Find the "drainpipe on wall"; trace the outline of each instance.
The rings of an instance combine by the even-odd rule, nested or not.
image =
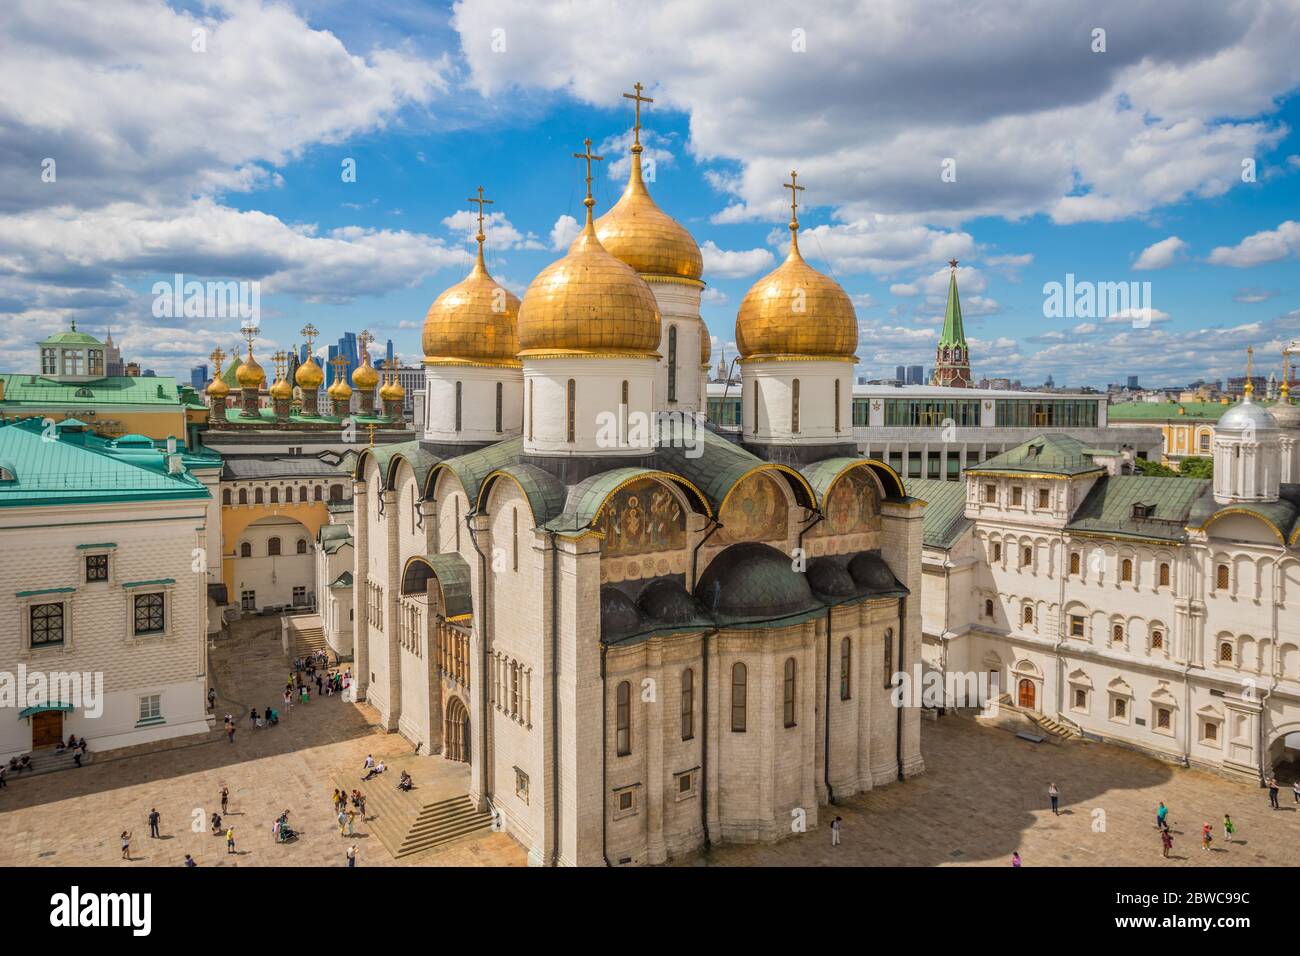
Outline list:
[[[607,852],[607,822],[608,818],[607,795],[607,692],[606,665],[607,647],[602,641],[600,649],[600,668],[602,709],[601,714],[602,742],[601,764],[602,839],[602,857],[606,866],[611,867]]]
[[[905,649],[907,596],[901,596],[899,600],[899,619],[898,672],[906,674]],[[899,780],[904,780],[904,768],[902,752],[902,738],[904,706],[898,706],[896,724],[896,751],[897,775]]]
[[[479,692],[481,712],[480,730],[483,759],[482,774],[484,799],[491,805],[492,786],[491,769],[492,765],[489,756],[489,745],[488,724],[490,717],[490,704],[488,698],[488,675],[490,671],[488,647],[488,626],[486,591],[486,578],[488,570],[488,562],[479,544],[468,513],[465,520],[472,546],[479,557],[480,571],[480,585],[479,589],[481,618],[480,630],[481,638],[481,655],[479,681]]]
[[[824,770],[824,781],[827,791],[829,804],[834,806],[835,800],[830,780],[829,765],[830,751],[831,661],[832,639],[832,614],[834,606],[827,606],[826,623],[826,642],[825,688],[824,750],[823,758]]]
[[[556,533],[552,531],[549,535],[551,546],[551,611],[550,616],[551,660],[551,733],[552,755],[552,807],[554,840],[551,865],[558,866],[560,857],[560,795],[558,728],[559,715],[558,694],[558,551]],[[602,793],[602,808],[604,798]]]
[[[1056,711],[1059,716],[1065,716],[1061,652],[1068,630],[1065,626],[1065,588],[1069,567],[1070,539],[1068,535],[1062,535],[1062,553],[1063,563],[1059,573],[1058,608],[1057,622],[1058,632],[1054,648],[1056,679]]]
[[[710,849],[711,843],[708,822],[708,748],[709,730],[708,717],[709,695],[709,636],[718,632],[716,628],[712,630],[706,630],[702,635],[702,715],[701,726],[702,732],[701,743],[701,784],[700,788],[701,800],[701,819],[704,836],[704,849]]]

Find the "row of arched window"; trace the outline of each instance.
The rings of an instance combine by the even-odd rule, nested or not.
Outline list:
[[[256,505],[281,503],[281,488],[275,485],[267,489],[259,486],[252,489],[251,503]],[[230,486],[222,489],[222,506],[243,505],[250,504],[249,488],[242,487],[235,491]],[[297,487],[297,503],[307,503],[310,499],[315,502],[324,501],[324,485],[302,486]],[[328,490],[329,502],[343,502],[345,493],[343,484],[331,484]],[[286,487],[283,494],[283,504],[294,504],[294,488]]]
[[[273,536],[268,538],[266,556],[271,557],[283,555],[281,538]],[[240,543],[239,554],[241,558],[249,558],[253,557],[251,542],[245,541]],[[299,538],[296,544],[296,551],[298,555],[308,554],[308,540]]]

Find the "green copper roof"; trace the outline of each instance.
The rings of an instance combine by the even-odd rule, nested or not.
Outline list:
[[[1107,416],[1109,422],[1144,421],[1170,421],[1187,420],[1216,421],[1233,406],[1214,402],[1187,402],[1183,403],[1163,402],[1127,402],[1114,404],[1108,409]]]
[[[804,477],[788,466],[767,462],[734,443],[706,428],[698,428],[695,433],[696,440],[692,446],[661,446],[656,450],[655,463],[659,469],[683,477],[702,491],[715,519],[725,498],[738,481],[758,469],[780,474],[793,490],[796,500],[802,505],[816,509],[816,503]]]
[[[240,387],[235,374],[242,363],[242,357],[236,354],[224,372],[221,373],[221,377],[224,383],[234,392],[238,392]]]
[[[951,272],[944,323],[939,342],[940,346],[948,345],[966,347],[966,342],[965,338],[956,278],[956,272],[955,267]]]
[[[907,482],[908,494],[928,502],[923,519],[923,544],[928,547],[947,549],[952,547],[973,523],[965,516],[966,492],[966,482],[911,478]]]
[[[453,620],[471,615],[473,611],[470,568],[464,557],[457,553],[441,553],[415,556],[408,559],[403,570],[401,591],[402,595],[425,594],[429,577],[435,577],[442,593],[442,602],[447,618]]]
[[[1289,484],[1281,486],[1281,497],[1275,502],[1240,502],[1218,503],[1209,493],[1196,501],[1187,518],[1188,527],[1204,530],[1209,536],[1214,537],[1213,524],[1218,518],[1233,514],[1247,514],[1260,520],[1279,536],[1281,543],[1295,546],[1300,545],[1300,524],[1296,521],[1300,513],[1300,485]],[[1211,484],[1209,480],[1201,480],[1206,484]]]
[[[120,449],[112,442],[76,428],[56,430],[53,438],[46,437],[40,418],[0,423],[0,467],[13,474],[13,480],[0,482],[0,507],[124,501],[160,501],[211,498],[208,489],[186,469],[169,474],[166,454],[155,447]]]
[[[1052,433],[1037,436],[999,455],[966,469],[966,474],[981,474],[999,472],[1016,472],[1057,475],[1071,477],[1103,471],[1090,455],[1093,450],[1076,439],[1062,434]]]
[[[590,527],[607,498],[622,486],[639,478],[656,476],[677,483],[687,495],[688,499],[694,499],[701,511],[705,510],[704,502],[700,501],[694,490],[680,483],[679,477],[673,473],[638,467],[622,467],[590,476],[569,489],[562,511],[545,526],[550,530],[564,534],[578,533]]]
[[[430,472],[426,487],[422,489],[425,497],[430,497],[436,473],[442,469],[448,469],[457,477],[470,501],[477,502],[484,480],[495,470],[518,462],[523,446],[523,436],[518,436],[477,450],[439,462]]]
[[[499,468],[491,475],[504,477],[517,483],[527,498],[536,526],[544,525],[562,510],[566,496],[566,488],[559,479],[537,466],[527,463],[516,463]]]
[[[177,406],[178,412],[182,406],[175,378],[170,377],[114,376],[83,382],[60,382],[34,375],[2,374],[0,378],[4,383],[4,392],[0,407],[25,404],[40,405],[71,405],[80,408],[121,405]]]
[[[1202,496],[1206,496],[1212,482],[1208,480],[1176,477],[1135,476],[1108,476],[1099,480],[1079,507],[1067,527],[1071,532],[1099,534],[1117,537],[1177,541],[1185,539],[1186,521],[1194,505]],[[1135,517],[1135,506],[1144,506],[1145,517]]]
[[[342,589],[353,587],[353,577],[351,572],[345,570],[332,582],[328,586],[333,589],[336,588]]]
[[[75,321],[69,330],[56,333],[39,343],[43,346],[50,345],[69,345],[93,347],[103,347],[104,343],[90,335],[76,330]]]
[[[430,471],[442,459],[423,448],[417,439],[406,442],[389,444],[365,449],[358,456],[351,470],[355,476],[363,460],[368,455],[375,459],[384,478],[384,486],[390,489],[395,487],[395,478],[399,461],[406,461],[413,469],[418,487],[423,488]]]

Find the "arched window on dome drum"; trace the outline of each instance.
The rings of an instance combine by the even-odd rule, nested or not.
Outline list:
[[[681,701],[680,708],[681,730],[681,739],[684,741],[693,739],[693,671],[690,667],[682,671],[681,682]]]
[[[677,353],[678,328],[674,325],[669,327],[668,342],[668,367],[667,398],[668,402],[676,402]]]
[[[518,508],[517,506],[512,509],[512,552],[513,570],[517,572],[519,569],[519,551]]]
[[[747,673],[746,666],[742,663],[738,662],[733,665],[732,678],[731,731],[739,733],[746,731],[747,688]]]
[[[499,382],[496,385],[495,429],[497,433],[503,433],[503,383]]]
[[[784,664],[783,687],[783,712],[784,724],[786,728],[796,727],[795,711],[796,663],[794,657],[789,657]]]
[[[530,441],[534,438],[533,426],[534,386],[535,382],[530,380],[528,386],[528,398],[527,402],[528,408],[528,437]]]
[[[567,424],[566,429],[566,441],[573,444],[576,440],[576,383],[575,379],[568,379],[567,384],[566,415]]]
[[[618,439],[620,444],[625,444],[628,436],[628,417],[629,395],[629,384],[627,380],[623,380],[621,384],[621,401],[619,413],[619,432]]]
[[[625,756],[631,754],[630,725],[630,705],[631,689],[630,682],[624,681],[618,685],[616,693],[616,752],[618,756]]]
[[[759,428],[759,397],[757,385],[755,383],[754,388],[753,413],[752,431],[757,435]]]
[[[841,425],[841,410],[840,406],[841,400],[841,384],[838,378],[834,381],[834,430],[838,435]]]
[[[268,539],[267,550],[268,556],[279,556],[281,553],[281,541],[279,537],[272,537]]]
[[[458,381],[455,384],[455,401],[454,409],[455,417],[454,430],[459,433],[462,429],[462,395],[463,393],[462,382]]]
[[[846,637],[841,640],[840,657],[840,700],[847,700],[851,699],[851,682],[850,678],[852,653],[852,643],[850,638]]]
[[[800,428],[799,421],[801,388],[799,379],[794,379],[792,385],[791,428],[793,433],[798,433]]]

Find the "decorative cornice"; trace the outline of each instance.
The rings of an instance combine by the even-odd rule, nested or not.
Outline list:
[[[858,358],[854,355],[808,355],[784,353],[759,353],[740,357],[740,364],[769,361],[780,362],[815,361],[858,363]]]
[[[473,359],[465,359],[447,356],[424,357],[423,364],[429,366],[476,367],[522,368],[522,362],[517,359],[487,360]]]
[[[643,359],[658,361],[661,357],[657,351],[618,350],[610,351],[592,351],[577,349],[533,349],[522,351],[518,353],[520,360],[553,359],[611,359],[620,358]]]
[[[706,288],[706,283],[699,279],[683,276],[652,273],[639,273],[640,277],[649,284],[657,283],[686,285],[699,289]]]

